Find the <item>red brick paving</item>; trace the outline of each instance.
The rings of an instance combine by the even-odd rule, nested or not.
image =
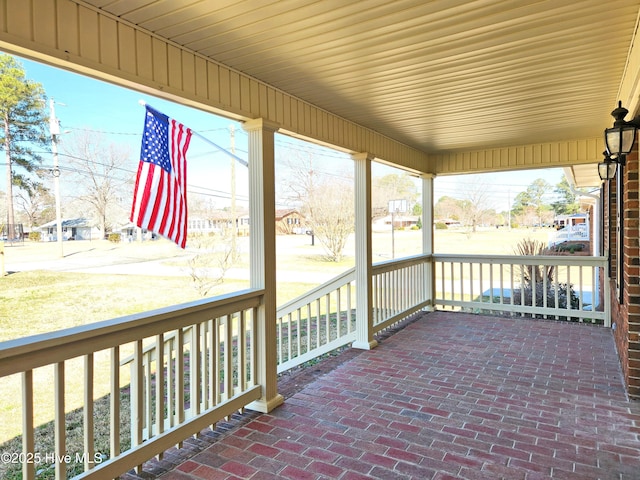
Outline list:
[[[287,401],[269,414],[248,413],[236,416],[213,432],[207,430],[197,439],[185,441],[185,449],[167,452],[164,462],[149,462],[140,476],[129,474],[125,478],[159,478],[166,480],[231,479],[399,479],[593,479],[640,480],[640,402],[629,402],[625,394],[611,331],[602,327],[537,320],[521,320],[453,313],[437,312],[421,316],[393,335],[382,337],[379,347],[370,351],[347,350],[338,356],[281,378],[280,389]]]

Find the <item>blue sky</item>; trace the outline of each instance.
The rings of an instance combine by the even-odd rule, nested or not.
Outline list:
[[[103,137],[110,142],[128,145],[131,153],[130,164],[133,173],[137,167],[141,137],[144,121],[144,108],[138,103],[141,99],[158,110],[183,123],[225,149],[231,149],[230,125],[234,125],[236,154],[246,160],[247,136],[238,122],[84,76],[17,57],[25,68],[27,78],[42,84],[48,97],[56,101],[56,115],[60,121],[62,130],[89,130],[101,132]],[[562,169],[546,169],[542,170],[487,174],[476,176],[453,176],[437,178],[435,184],[436,199],[443,195],[460,197],[469,186],[480,182],[490,185],[494,193],[496,210],[506,210],[517,194],[525,189],[535,178],[543,178],[555,186],[562,178]],[[195,137],[189,151],[189,186],[198,187],[229,192],[228,174],[231,158]],[[346,155],[313,146],[314,151],[327,153],[326,162],[345,162],[345,168],[349,168]],[[278,136],[277,145],[301,149],[302,141]],[[246,195],[246,183],[242,178],[244,167],[239,166],[238,196]],[[373,174],[385,174],[384,169],[380,166]]]

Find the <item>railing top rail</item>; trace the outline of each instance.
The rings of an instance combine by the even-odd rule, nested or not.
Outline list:
[[[393,270],[399,268],[403,268],[407,266],[420,264],[431,259],[433,255],[429,254],[419,254],[421,255],[416,255],[405,257],[399,259],[395,259],[387,260],[375,263],[372,267],[374,273],[381,273],[385,271]]]
[[[328,294],[345,285],[350,282],[355,280],[355,268],[353,267],[321,285],[298,297],[280,306],[277,311],[277,317],[279,318],[307,305],[311,302]],[[372,265],[373,273],[381,273],[385,271],[403,267],[414,264],[418,264],[430,259],[430,254],[412,256],[399,259],[388,260],[376,263]]]
[[[259,306],[264,294],[264,289],[249,289],[229,294],[199,300],[85,325],[8,341],[0,343],[0,377],[55,363],[86,354],[102,350],[136,340],[243,310]]]
[[[601,256],[547,255],[478,255],[456,254],[433,254],[433,260],[437,262],[452,262],[475,263],[498,264],[531,265],[538,265],[542,264],[551,265],[572,265],[595,266],[604,266],[608,260],[607,257]]]
[[[354,280],[355,280],[355,267],[353,267],[348,270],[320,285],[300,296],[295,298],[279,307],[278,306],[276,317],[279,318],[292,312],[299,308],[306,306],[309,302],[328,294]]]

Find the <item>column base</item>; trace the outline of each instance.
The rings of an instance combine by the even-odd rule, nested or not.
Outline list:
[[[250,403],[245,408],[256,411],[263,413],[268,413],[284,403],[284,398],[281,394],[277,394],[276,396],[269,400],[264,399],[260,399]]]
[[[376,340],[372,340],[368,342],[356,340],[356,341],[352,343],[351,347],[353,348],[365,350],[370,350],[378,346],[378,342]]]

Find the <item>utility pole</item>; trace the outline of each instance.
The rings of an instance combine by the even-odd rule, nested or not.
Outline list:
[[[60,258],[64,257],[63,248],[61,209],[60,196],[60,187],[59,183],[60,171],[58,163],[58,152],[57,145],[60,133],[60,127],[59,122],[55,115],[55,101],[51,97],[49,106],[50,110],[50,118],[49,125],[52,144],[53,164],[54,190],[55,194],[56,214],[56,235]]]
[[[511,199],[510,188],[508,191],[508,230],[511,230]]]

